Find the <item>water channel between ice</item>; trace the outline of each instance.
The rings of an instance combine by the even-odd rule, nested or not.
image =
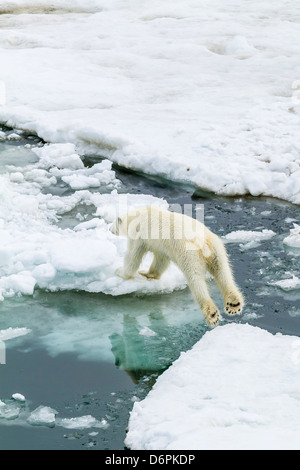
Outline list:
[[[80,279],[68,271],[68,280],[60,279],[58,289],[36,287],[32,295],[6,294],[0,305],[0,330],[27,328],[27,334],[5,342],[6,350],[6,364],[0,364],[0,449],[123,449],[129,414],[134,402],[147,394],[155,380],[182,352],[190,349],[208,329],[197,306],[187,288],[166,289],[162,292],[112,295],[101,292],[88,292],[80,288]],[[283,288],[275,282],[296,277],[299,272],[300,251],[285,246],[283,241],[293,227],[293,223],[300,223],[299,207],[277,200],[248,197],[224,198],[197,191],[193,188],[113,167],[118,184],[117,193],[142,194],[163,198],[170,204],[204,204],[204,221],[214,232],[223,237],[232,232],[247,231],[250,238],[230,240],[227,244],[237,282],[245,294],[247,305],[241,318],[231,319],[223,315],[222,324],[234,321],[261,327],[273,332],[300,336],[300,287]],[[5,139],[0,144],[0,175],[10,175],[10,182],[23,184],[24,174],[28,189],[31,184],[42,193],[56,195],[57,199],[76,194],[79,170],[70,168],[64,173],[57,171],[55,180],[42,168],[35,167],[38,159],[32,148],[43,148],[44,143],[34,136],[19,134],[7,128],[2,128]],[[95,224],[95,207],[78,199],[78,203],[51,222],[62,229],[73,229],[81,222]],[[109,196],[116,188],[110,179],[106,185],[97,186],[93,169],[99,162],[98,158],[86,154],[80,176],[90,194],[104,193]],[[55,426],[31,425],[28,416],[41,405],[57,412],[58,421]],[[215,285],[210,281],[211,294],[218,305],[222,309],[222,298]],[[10,397],[17,392],[25,396],[25,401],[18,402]],[[275,232],[272,237],[257,237],[249,232],[265,233]],[[7,413],[1,413],[1,400]],[[74,279],[74,289],[62,287],[71,285]],[[41,178],[49,182],[41,186]],[[94,187],[88,186],[91,182],[94,177]],[[82,423],[79,417],[86,417]]]

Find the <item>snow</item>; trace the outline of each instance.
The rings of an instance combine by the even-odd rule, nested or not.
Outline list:
[[[1,2],[0,45],[1,53],[0,90],[0,121],[20,129],[34,131],[48,142],[76,145],[76,152],[83,154],[92,151],[126,167],[189,183],[222,195],[267,195],[300,204],[299,122],[299,65],[298,30],[299,6],[290,0],[278,0],[275,10],[271,2],[256,0],[251,2],[234,0],[229,4],[219,0],[206,1],[189,0],[183,4],[180,0],[153,1],[91,0],[83,1],[55,0],[50,4],[45,0],[7,0]],[[99,183],[98,175],[63,175],[72,188],[96,187]],[[71,168],[66,159],[62,167]]]
[[[191,350],[181,355],[168,370],[163,373],[145,399],[135,403],[130,416],[128,433],[124,443],[133,450],[142,449],[154,450],[237,449],[299,449],[299,425],[300,401],[299,389],[300,383],[300,338],[278,334],[274,335],[262,329],[245,324],[228,324],[207,332]]]

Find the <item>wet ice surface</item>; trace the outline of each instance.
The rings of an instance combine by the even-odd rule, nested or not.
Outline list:
[[[145,396],[158,375],[162,372],[179,356],[180,352],[189,350],[207,330],[199,310],[187,289],[176,290],[171,293],[113,295],[66,289],[60,292],[52,292],[45,288],[36,287],[31,295],[8,295],[0,305],[0,331],[26,328],[26,334],[6,340],[6,365],[0,365],[0,448],[67,448],[122,449],[129,415],[134,401]],[[242,317],[232,320],[223,315],[222,325],[234,321],[262,327],[273,333],[278,332],[299,336],[300,306],[299,273],[300,250],[284,242],[299,223],[299,207],[280,201],[250,198],[219,198],[155,178],[148,178],[114,168],[118,182],[118,192],[137,194],[150,194],[165,199],[170,204],[204,204],[206,224],[226,241],[238,283],[245,294],[247,305]],[[37,148],[43,148],[43,143],[32,136],[16,136],[1,143],[1,174],[7,173],[7,165],[18,167],[21,171],[10,168],[16,182],[23,170],[37,163],[35,155],[26,145],[34,143]],[[98,172],[87,172],[100,162],[86,156],[83,168],[77,160],[78,167],[67,175],[56,173],[56,183],[42,186],[42,193],[59,197],[76,195],[77,188],[74,176],[89,177]],[[72,229],[80,223],[93,223],[95,207],[79,199],[76,204],[51,223],[56,227]],[[92,194],[111,194],[112,176],[107,184],[88,188]],[[212,296],[218,305],[222,308],[222,297],[212,282]],[[31,174],[37,184],[39,177],[50,179],[48,173]],[[25,397],[24,401],[11,398],[16,392]],[[80,178],[81,184],[86,184],[86,178]],[[5,128],[6,134],[15,134]],[[83,220],[76,217],[79,212]]]

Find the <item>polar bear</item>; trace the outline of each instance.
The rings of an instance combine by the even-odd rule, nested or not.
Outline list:
[[[210,296],[206,280],[206,270],[211,273],[223,295],[225,311],[230,315],[240,314],[244,304],[244,299],[235,282],[229,262],[227,253],[222,241],[218,236],[210,231],[205,225],[189,216],[180,213],[167,211],[155,206],[148,206],[136,210],[132,210],[122,217],[118,217],[113,223],[109,230],[114,234],[120,236],[126,236],[128,240],[127,251],[125,255],[123,267],[117,270],[116,274],[125,279],[131,279],[137,271],[146,252],[151,251],[154,255],[153,261],[148,272],[138,271],[147,278],[159,279],[168,267],[171,261],[175,263],[184,274],[194,298],[200,307],[207,323],[211,326],[217,326],[221,314]]]

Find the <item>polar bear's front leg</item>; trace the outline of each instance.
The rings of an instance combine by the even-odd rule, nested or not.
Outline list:
[[[223,295],[224,299],[224,307],[226,314],[231,315],[241,314],[244,304],[244,298],[242,294],[239,290],[235,282],[226,250],[220,238],[215,235],[212,239],[213,252],[213,256],[207,260],[207,268],[213,276]]]
[[[140,265],[146,250],[143,243],[139,240],[132,240],[128,239],[127,251],[125,255],[123,267],[116,270],[116,274],[124,279],[128,279],[133,278]]]

